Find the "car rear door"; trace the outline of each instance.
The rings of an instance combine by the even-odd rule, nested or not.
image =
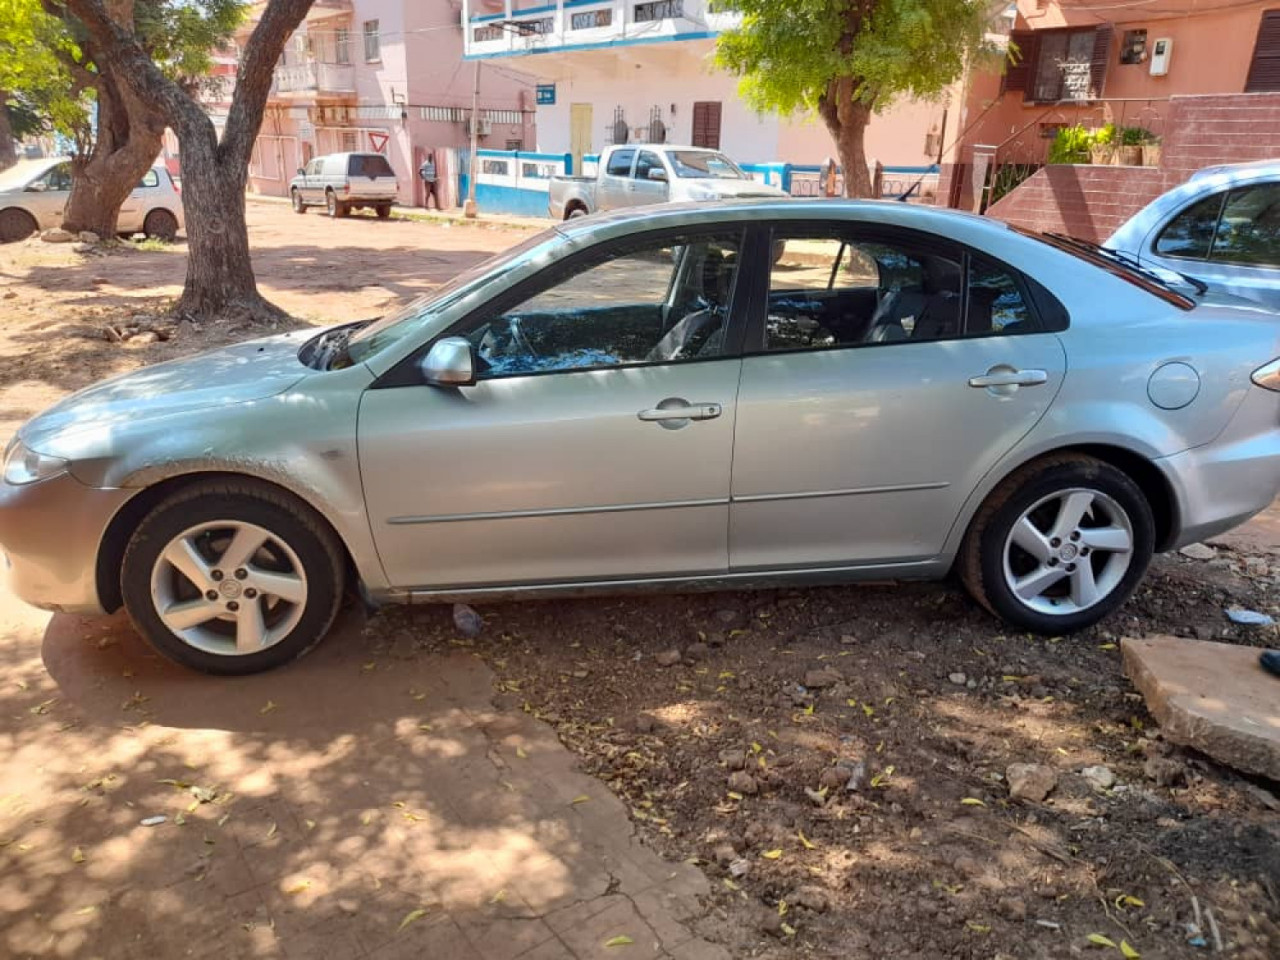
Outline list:
[[[743,230],[734,226],[689,236],[663,232],[591,248],[549,267],[504,298],[479,309],[448,333],[470,339],[480,374],[475,385],[448,389],[424,384],[415,374],[368,392],[360,405],[358,442],[368,515],[386,573],[396,587],[413,590],[610,581],[721,574],[728,568],[728,505],[735,402],[740,366],[734,341],[737,317],[734,294]]]
[[[632,205],[630,187],[632,170],[637,151],[633,148],[616,148],[602,158],[603,168],[599,171],[596,190],[597,209],[602,211]]]
[[[781,242],[789,249],[772,269],[766,308],[748,329],[736,431],[730,519],[730,564],[733,571],[888,564],[928,560],[940,552],[964,502],[984,474],[1045,415],[1065,376],[1065,350],[1035,309],[1026,281],[1010,270],[924,235],[880,232],[853,224],[825,230],[801,225],[777,227],[766,250]],[[812,316],[796,292],[812,287]],[[761,264],[760,276],[770,278],[768,264]]]
[[[153,168],[145,173],[138,184],[125,200],[121,207],[118,222],[118,226],[121,232],[136,232],[141,230],[146,213],[153,206],[158,205],[148,201],[154,200],[158,195],[161,182],[158,171]]]
[[[35,216],[41,229],[49,229],[60,225],[69,194],[71,182],[71,164],[66,162],[57,164],[27,187],[23,194],[22,206]]]

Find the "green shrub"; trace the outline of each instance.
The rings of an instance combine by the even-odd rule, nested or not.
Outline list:
[[[1059,128],[1050,146],[1047,163],[1054,164],[1077,164],[1089,162],[1089,149],[1092,143],[1092,134],[1080,124]]]
[[[1155,143],[1157,139],[1150,131],[1143,127],[1123,127],[1120,132],[1120,143],[1124,146],[1138,146]]]

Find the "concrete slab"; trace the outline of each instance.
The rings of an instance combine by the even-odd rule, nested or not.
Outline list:
[[[1143,639],[1125,638],[1122,643],[1126,672],[1142,695],[1168,740],[1198,750],[1234,768],[1280,781],[1280,680],[1259,668],[1257,648],[1159,635]]]

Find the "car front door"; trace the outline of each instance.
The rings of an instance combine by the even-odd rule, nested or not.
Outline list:
[[[24,193],[23,204],[37,219],[40,229],[49,229],[60,225],[71,186],[71,163],[67,162],[57,165],[28,185]]]
[[[156,197],[159,192],[160,182],[158,171],[150,168],[144,175],[139,183],[125,200],[121,207],[118,220],[118,228],[122,234],[140,231],[143,227],[143,220],[150,205],[147,199]]]
[[[738,571],[925,561],[939,554],[963,504],[981,478],[1046,413],[1065,375],[1065,354],[1051,324],[1037,315],[1025,280],[1009,270],[921,235],[877,234],[852,226],[839,233],[822,233],[800,227],[775,229],[769,249],[778,258],[770,273],[767,310],[748,327],[736,429],[730,524],[731,570]]]
[[[1143,260],[1154,265],[1192,275],[1225,292],[1261,301],[1273,309],[1280,310],[1280,182],[1262,182],[1233,187],[1199,199],[1156,228],[1144,244]]]
[[[636,160],[632,180],[629,186],[630,194],[631,205],[644,205],[662,203],[668,199],[668,173],[659,154],[649,150],[640,150]],[[651,178],[652,171],[658,171],[662,179],[656,180]]]
[[[739,327],[733,299],[743,232],[734,228],[687,235],[655,234],[575,253],[460,322],[449,334],[469,339],[478,372],[475,385],[453,388],[429,385],[412,375],[408,385],[370,389],[361,403],[358,440],[369,520],[387,576],[396,587],[413,590],[655,578],[723,573],[728,567],[727,524],[735,401],[741,362],[731,338]]]
[[[635,148],[619,148],[610,152],[602,161],[605,165],[598,175],[596,193],[598,208],[602,211],[628,206],[631,202],[630,186],[632,169],[636,154]]]

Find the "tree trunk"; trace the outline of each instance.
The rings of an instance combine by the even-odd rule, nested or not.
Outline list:
[[[843,171],[845,195],[851,198],[871,198],[874,193],[865,151],[865,132],[872,115],[871,107],[854,96],[862,85],[852,78],[842,77],[832,81],[819,101],[819,112],[834,140]]]
[[[4,91],[0,90],[0,170],[6,169],[16,164],[17,158],[12,130],[9,117],[7,95]]]
[[[103,70],[97,85],[98,131],[89,156],[72,158],[73,179],[62,223],[63,228],[72,232],[91,231],[104,239],[116,236],[120,208],[154,162],[161,149],[165,123],[161,113],[138,99],[124,86],[115,82],[110,68]]]
[[[188,256],[184,290],[174,312],[208,319],[265,321],[283,318],[286,314],[259,294],[251,261],[246,219],[246,165],[223,156],[211,135],[179,130],[183,171],[182,199],[185,213]]]

